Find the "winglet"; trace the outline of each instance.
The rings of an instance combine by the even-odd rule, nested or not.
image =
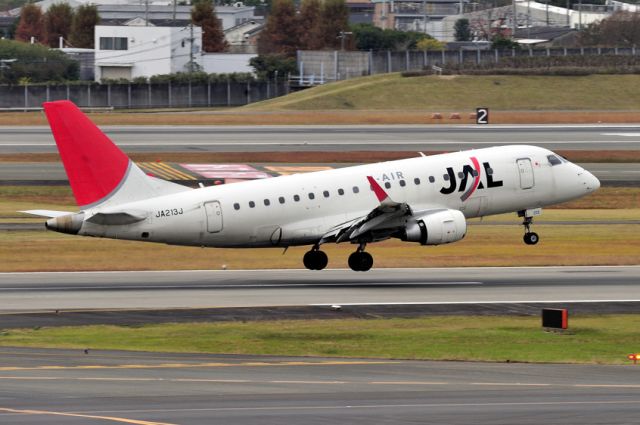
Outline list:
[[[372,176],[367,176],[367,178],[379,202],[383,203],[382,202],[389,198],[388,194],[382,188],[375,180]]]

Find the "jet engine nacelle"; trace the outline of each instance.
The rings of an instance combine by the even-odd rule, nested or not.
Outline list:
[[[418,214],[408,221],[400,239],[404,241],[414,242],[418,242],[422,245],[436,245],[454,242],[463,239],[466,233],[466,221],[463,213],[457,210],[448,209],[435,212],[426,212],[422,215]]]

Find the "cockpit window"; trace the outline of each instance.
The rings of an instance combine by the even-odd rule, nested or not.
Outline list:
[[[555,166],[561,164],[562,162],[557,156],[553,155],[548,155],[547,157],[551,166]]]

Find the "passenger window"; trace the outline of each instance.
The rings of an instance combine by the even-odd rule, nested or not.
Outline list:
[[[344,196],[344,190],[341,188],[338,189],[338,194],[342,196],[343,194]]]
[[[561,164],[562,162],[559,158],[554,155],[548,155],[547,158],[548,159],[551,166],[553,166]]]
[[[239,210],[240,209],[240,205],[238,203],[234,203],[234,205],[233,205],[235,210]]]
[[[401,187],[405,187],[406,186],[406,182],[404,180],[400,180],[399,183],[399,184]]]
[[[449,181],[449,176],[448,174],[444,174],[443,177],[443,178],[445,181]]]
[[[312,200],[316,197],[315,196],[314,193],[310,192],[308,195],[309,199]]]
[[[293,198],[295,202],[299,202],[300,200],[300,196],[296,194]]]
[[[477,170],[473,170],[472,172],[472,176],[474,177],[478,177],[478,175],[479,175]]]
[[[432,176],[429,177],[429,182],[432,183],[434,183],[435,182],[435,178]]]
[[[462,172],[458,172],[458,177],[461,179],[465,178],[464,177],[464,173]]]
[[[391,187],[391,186],[390,182],[385,182],[385,187],[386,189],[390,189]]]
[[[487,168],[486,171],[487,175],[492,175],[493,173],[493,169],[491,168]]]
[[[354,186],[353,189],[352,188],[354,194],[360,193],[359,192],[359,188],[358,186]]]
[[[329,191],[326,191],[326,189],[323,193],[324,197],[327,198],[330,196]]]
[[[252,208],[256,207],[255,206],[255,202],[254,201],[250,201],[249,203],[249,207]]]
[[[278,198],[278,199],[280,203],[280,204],[284,204],[285,202],[285,198],[281,196],[281,197]]]
[[[415,178],[414,180],[414,184],[416,185],[420,185],[421,182],[419,178]]]
[[[270,204],[270,203],[269,199],[264,199],[264,204],[265,206],[269,206]]]

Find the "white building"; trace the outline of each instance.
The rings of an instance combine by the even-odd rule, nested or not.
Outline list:
[[[149,77],[155,75],[189,71],[191,56],[199,69],[202,46],[202,28],[194,26],[191,30],[190,26],[168,27],[145,26],[144,19],[136,18],[126,25],[120,26],[106,26],[98,25],[95,29],[95,80],[100,81],[105,78],[112,79],[133,79],[137,77]]]

